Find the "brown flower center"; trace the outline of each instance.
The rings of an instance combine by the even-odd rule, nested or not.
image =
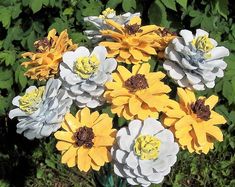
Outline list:
[[[199,99],[194,103],[193,103],[190,105],[191,109],[197,116],[199,118],[206,121],[210,119],[210,116],[211,114],[209,105],[205,105],[205,100],[201,99]]]
[[[167,28],[161,29],[159,28],[156,32],[158,35],[164,37],[168,35],[168,34],[171,35],[176,35],[178,34],[174,32],[170,32]]]
[[[74,138],[76,141],[77,146],[79,146],[79,147],[84,145],[87,148],[92,148],[92,147],[94,143],[92,141],[94,137],[94,134],[92,128],[91,128],[84,126],[85,127],[80,127],[74,134]]]
[[[145,77],[145,75],[139,74],[135,74],[137,75],[132,76],[128,79],[125,81],[125,85],[129,90],[134,92],[135,91],[145,89],[149,87],[147,81]]]
[[[39,40],[34,43],[34,45],[37,50],[37,52],[43,52],[47,49],[51,47],[53,42],[53,39],[48,40],[46,37],[44,38]]]
[[[125,28],[127,32],[129,35],[136,34],[138,32],[142,32],[141,28],[140,30],[140,25],[136,24],[131,25],[127,24],[126,26],[125,24]]]

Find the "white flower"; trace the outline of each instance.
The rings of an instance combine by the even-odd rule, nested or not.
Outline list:
[[[188,87],[192,88],[196,90],[205,90],[207,86],[207,88],[213,88],[215,85],[215,81],[216,77],[220,78],[224,76],[224,72],[223,71],[227,66],[226,62],[222,61],[224,57],[229,55],[229,50],[222,46],[217,48],[217,43],[214,39],[210,38],[209,39],[209,35],[206,31],[199,29],[196,30],[196,35],[193,35],[191,31],[187,30],[181,30],[179,34],[183,37],[175,38],[168,46],[165,51],[165,55],[166,59],[163,65],[164,69],[167,70],[169,76],[173,78],[181,87]]]
[[[83,32],[88,36],[88,39],[91,39],[93,43],[96,43],[102,40],[102,36],[99,31],[100,30],[109,29],[113,29],[108,25],[106,24],[105,19],[111,19],[116,22],[122,25],[123,25],[127,24],[132,17],[136,16],[140,17],[140,13],[137,13],[133,14],[129,12],[121,15],[116,15],[116,14],[115,10],[108,8],[105,10],[104,10],[100,16],[93,16],[85,17],[84,20],[86,22],[92,23],[96,28],[98,30],[87,30]]]
[[[50,78],[45,86],[38,88],[34,86],[30,86],[26,91],[26,93],[22,96],[17,96],[12,100],[13,105],[18,107],[9,112],[9,116],[12,120],[12,118],[17,117],[19,122],[17,125],[17,133],[23,133],[26,138],[30,139],[47,137],[48,136],[59,129],[63,120],[65,113],[69,111],[72,101],[68,96],[65,90],[60,89],[61,85],[61,80]]]
[[[162,182],[165,175],[169,174],[171,168],[177,160],[176,154],[178,153],[179,149],[178,144],[174,142],[174,137],[171,131],[166,129],[162,126],[160,122],[152,118],[148,118],[142,122],[143,121],[138,120],[134,120],[129,123],[128,127],[121,128],[117,133],[116,139],[118,143],[112,147],[111,153],[114,161],[114,172],[119,176],[126,178],[128,182],[132,185],[137,185],[148,186],[152,183],[158,184]]]
[[[102,96],[104,91],[104,84],[112,79],[110,74],[116,69],[117,63],[114,58],[106,58],[107,54],[106,48],[102,46],[98,46],[94,48],[91,54],[88,49],[82,46],[73,51],[75,52],[71,51],[64,53],[63,57],[63,61],[60,65],[60,75],[63,80],[63,85],[68,92],[71,98],[75,100],[77,105],[81,108],[85,107],[94,108],[103,104],[104,100]]]

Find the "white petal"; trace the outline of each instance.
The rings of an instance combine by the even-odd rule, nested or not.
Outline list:
[[[118,150],[114,150],[114,156],[113,156],[115,160],[116,160],[120,163],[124,164],[126,157],[127,159],[128,153],[120,149],[116,149]]]
[[[165,156],[172,155],[176,155],[178,153],[179,149],[179,147],[177,143],[173,142],[174,143],[165,142],[161,142],[159,152],[159,158],[165,158]]]
[[[136,177],[137,182],[141,184],[141,185],[145,187],[146,185],[146,187],[150,185],[151,183],[147,180],[143,178],[138,177],[137,179]]]
[[[113,58],[107,58],[106,60],[101,63],[101,67],[102,71],[106,72],[107,73],[111,73],[116,69],[117,65],[117,61]]]
[[[97,87],[97,85],[91,82],[83,82],[81,85],[81,89],[82,89],[87,92],[89,93],[90,91],[94,91]]]
[[[206,36],[204,35],[209,36],[209,33],[201,29],[196,29],[196,37],[195,35],[196,38],[200,36]]]
[[[101,63],[104,61],[108,53],[107,54],[107,49],[103,46],[96,46],[91,54],[91,56],[94,55],[98,58]]]
[[[171,155],[166,157],[168,160],[170,166],[172,166],[176,163],[177,159],[177,156],[175,155]]]
[[[74,85],[80,82],[81,82],[81,78],[77,75],[73,74],[71,74],[67,76],[66,75],[65,80],[66,82],[71,85]]]
[[[194,73],[186,72],[185,72],[187,76],[189,83],[195,85],[193,84],[197,84],[201,82],[201,77],[198,75]]]
[[[224,75],[224,71],[222,69],[218,68],[214,68],[214,70],[212,71],[214,74],[216,76],[220,78],[222,78]]]
[[[191,42],[194,38],[194,37],[191,31],[187,30],[181,30],[179,33],[183,38],[185,42],[186,45],[190,44],[188,43]]]
[[[31,92],[32,91],[38,88],[35,86],[30,86],[30,87],[26,89],[25,93]]]
[[[205,86],[201,81],[200,83],[192,85],[193,89],[200,91],[201,90],[205,90]]]
[[[174,142],[174,138],[173,134],[170,130],[166,129],[163,130],[155,135],[161,142]]]
[[[88,57],[90,54],[89,50],[85,47],[83,46],[81,46],[77,48],[74,53],[75,53],[76,57],[76,58],[83,57]]]
[[[126,174],[128,176],[132,178],[136,178],[136,175],[133,175],[135,174],[131,172],[131,168],[130,168],[126,165],[124,165],[123,170]]]
[[[108,80],[108,76],[104,73],[102,72],[98,72],[98,74],[93,78],[91,78],[89,79],[93,81],[97,84],[102,85]]]
[[[141,160],[140,158],[139,163],[139,165],[141,170],[140,170],[142,175],[147,176],[151,175],[152,173],[153,175],[153,161],[151,160]]]
[[[173,45],[174,43],[174,48],[177,52],[181,52],[184,48],[184,42],[182,38],[175,38],[172,42]]]
[[[208,71],[202,71],[201,75],[205,81],[214,81],[216,78],[216,74],[212,73],[214,72]]]
[[[215,81],[213,81],[209,82],[203,83],[207,86],[205,87],[212,88],[215,86]]]
[[[206,61],[211,61],[211,60],[223,58],[227,56],[229,56],[229,50],[226,48],[222,46],[220,47],[213,48],[210,52],[211,54],[211,58],[210,58]]]
[[[40,133],[42,136],[47,137],[54,131],[54,125],[43,125],[43,126]]]
[[[116,137],[126,136],[130,135],[130,134],[127,127],[123,127],[117,132]]]
[[[81,87],[80,84],[77,84],[70,87],[71,92],[75,95],[80,95],[84,93],[84,91],[79,87]]]
[[[162,130],[164,129],[164,128],[159,121],[156,120],[152,118],[146,118],[148,119],[144,120],[144,124],[142,128],[141,133],[143,135],[152,135],[156,134]]]
[[[129,167],[133,169],[137,168],[138,164],[138,160],[136,155],[135,155],[133,151],[131,151],[127,157],[126,159],[126,163]]]
[[[189,70],[193,70],[199,68],[197,67],[192,65],[184,58],[183,57],[181,62],[184,67]]]
[[[136,179],[128,178],[126,179],[129,184],[134,185],[138,185],[138,181],[137,183]]]
[[[189,87],[189,82],[186,76],[180,80],[177,80],[177,84],[178,83],[180,87]]]
[[[81,94],[83,95],[78,95],[76,98],[77,101],[81,103],[85,103],[84,104],[89,102],[91,100],[91,96],[89,94],[85,93]]]
[[[114,165],[114,173],[119,176],[122,177],[127,177],[125,173],[123,172],[122,167],[124,167],[120,164],[115,162]]]
[[[90,100],[87,104],[87,107],[91,108],[95,108],[103,104],[102,103],[102,102],[96,99],[94,99]]]
[[[158,172],[164,171],[165,170],[169,167],[169,163],[164,159],[162,159],[158,158],[155,162],[154,160],[153,167],[153,169]]]
[[[117,138],[117,140],[118,144],[120,148],[120,149],[124,150],[128,152],[130,152],[134,143],[134,138],[128,135],[123,135]]]
[[[62,61],[66,64],[67,64],[68,67],[72,70],[73,70],[74,63],[78,57],[75,52],[71,51],[67,51],[69,52],[65,52],[62,57]]]
[[[90,95],[96,97],[101,96],[102,95],[104,91],[104,87],[100,86],[98,86],[96,90],[89,92]]]
[[[13,98],[12,103],[14,105],[18,107],[19,107],[19,100],[21,97],[22,96],[17,96]]]
[[[175,61],[179,63],[181,62],[182,58],[177,51],[176,52],[173,48],[169,47],[166,49],[170,51],[167,53],[168,58],[172,61]]]
[[[142,126],[142,122],[139,120],[133,120],[129,123],[128,128],[130,133],[132,137],[136,137],[140,132]]]
[[[223,69],[223,70],[226,69],[227,65],[228,64],[224,61],[220,59],[216,60],[211,60],[206,62],[207,64],[213,67],[217,67]]]
[[[18,108],[14,109],[9,112],[9,118],[12,119],[15,117],[25,116],[29,116],[27,114]]]
[[[176,63],[172,63],[171,61],[167,60],[166,60],[163,65],[164,69],[169,70],[168,73],[172,78],[178,80],[183,78],[185,74]]]
[[[156,184],[161,183],[164,178],[163,174],[162,176],[161,173],[155,173],[147,177],[150,181],[155,183]]]
[[[217,41],[211,38],[210,39],[210,40],[214,47],[216,47],[218,45]]]

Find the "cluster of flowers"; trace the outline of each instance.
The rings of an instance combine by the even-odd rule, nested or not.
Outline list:
[[[96,29],[84,31],[95,46],[92,51],[83,46],[78,46],[72,42],[65,29],[58,37],[55,29],[51,30],[47,37],[35,42],[36,52],[26,52],[22,56],[30,60],[21,64],[29,70],[24,74],[33,80],[46,81],[45,86],[38,87],[32,86],[27,89],[25,95],[15,97],[11,103],[17,107],[9,112],[9,118],[18,117],[17,132],[30,139],[47,137],[53,133],[57,141],[56,147],[62,154],[62,162],[71,167],[77,166],[81,171],[98,170],[106,163],[112,161],[115,173],[119,176],[126,178],[131,185],[137,185],[148,186],[152,183],[161,183],[176,161],[179,148],[186,149],[191,153],[206,154],[213,148],[214,142],[223,140],[223,134],[217,125],[226,123],[225,118],[212,110],[218,101],[218,97],[213,95],[208,98],[201,97],[197,98],[193,90],[203,90],[207,88],[213,88],[217,77],[223,77],[223,70],[227,67],[222,57],[229,56],[229,51],[224,47],[217,47],[217,42],[211,38],[207,32],[200,29],[196,30],[195,36],[190,30],[181,30],[178,36],[165,28],[154,25],[141,26],[140,13],[117,15],[113,9],[108,8],[99,16],[86,17],[84,20],[94,25]],[[172,89],[161,80],[166,76],[162,71],[151,71],[151,67],[148,62],[152,55],[163,60],[163,66],[169,76],[179,85],[177,92],[179,100],[175,101],[168,96]],[[117,131],[113,126],[112,120],[107,113],[99,114],[95,109],[105,103],[111,104],[111,113],[128,120],[129,124]],[[81,109],[74,115],[69,112],[72,103]]]

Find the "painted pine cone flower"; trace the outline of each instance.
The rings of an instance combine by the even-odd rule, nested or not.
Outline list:
[[[179,150],[178,144],[174,142],[174,137],[171,131],[166,129],[162,126],[160,122],[152,118],[148,118],[143,121],[138,120],[134,120],[129,123],[128,127],[121,128],[117,133],[116,139],[117,143],[112,148],[111,152],[113,159],[114,167],[114,171],[118,176],[126,178],[129,184],[134,185],[148,186],[152,183],[158,184],[162,182],[165,176],[170,173],[171,166],[173,166],[177,159],[176,155]]]
[[[62,152],[62,157],[61,162],[71,167],[78,166],[79,170],[87,172],[91,168],[97,171],[106,163],[111,161],[111,157],[110,150],[115,140],[116,130],[112,128],[112,119],[106,114],[101,114],[100,116],[98,112],[89,113],[91,112],[87,107],[77,112],[78,113],[74,116],[68,112],[65,116],[65,120],[62,124],[63,131],[57,131],[55,134],[56,139],[58,139],[56,146],[57,149]]]
[[[161,72],[150,72],[150,66],[147,62],[143,64],[138,64],[133,66],[131,72],[122,66],[118,66],[117,70],[118,71],[112,74],[113,80],[112,82],[107,82],[105,86],[106,86],[106,91],[104,95],[108,102],[112,104],[111,109],[112,113],[117,113],[118,116],[126,118],[128,120],[136,118],[144,120],[148,117],[158,118],[159,112],[164,110],[168,104],[169,97],[165,94],[171,91],[170,87],[166,85],[161,81],[165,76],[165,74]]]
[[[48,80],[47,85],[38,88],[34,86],[30,86],[26,91],[26,93],[22,96],[18,96],[14,98],[12,102],[17,108],[10,111],[9,116],[11,119],[17,117],[19,121],[17,125],[17,133],[23,133],[26,138],[31,139],[38,138],[38,139],[49,136],[53,132],[57,131],[59,129],[64,118],[65,113],[69,111],[72,101],[68,96],[65,90],[60,89],[61,85],[61,81],[52,78]]]
[[[60,66],[60,75],[63,80],[63,85],[68,92],[71,98],[75,100],[77,105],[82,108],[85,107],[94,108],[103,104],[104,100],[102,96],[104,91],[104,84],[112,79],[111,74],[116,68],[117,64],[116,60],[112,58],[106,58],[107,54],[106,48],[102,46],[98,46],[94,48],[91,54],[88,49],[82,46],[73,51],[66,52],[63,56],[63,61]]]
[[[224,76],[223,70],[228,66],[223,60],[224,57],[229,55],[228,49],[222,46],[217,48],[217,43],[214,39],[210,38],[209,39],[209,35],[206,31],[199,29],[196,30],[196,35],[193,35],[191,31],[187,30],[181,30],[180,32],[181,38],[175,38],[168,46],[165,51],[165,56],[166,60],[163,66],[168,73],[171,78],[173,78],[178,85],[182,87],[189,87],[196,90],[204,90],[207,88],[213,88],[215,85],[215,81],[216,77],[220,78]]]
[[[207,99],[203,97],[196,98],[194,93],[190,90],[186,89],[178,88],[179,103],[172,101],[171,106],[165,113],[165,117],[163,123],[171,129],[178,141],[180,145],[183,149],[188,149],[190,153],[195,152],[199,154],[203,153],[207,154],[211,148],[213,150],[213,143],[217,140],[221,142],[223,139],[223,135],[221,131],[217,125],[225,124],[226,122],[225,118],[221,115],[212,110],[218,101],[218,97],[214,95],[211,96]]]
[[[97,43],[99,41],[103,39],[103,37],[99,31],[99,30],[108,29],[112,29],[112,27],[106,23],[105,19],[111,19],[116,22],[122,25],[123,25],[127,24],[132,17],[136,16],[140,16],[140,13],[135,13],[133,14],[129,12],[120,15],[116,15],[116,11],[115,10],[110,8],[106,8],[103,12],[102,10],[102,14],[98,16],[93,16],[85,17],[83,21],[88,22],[92,24],[96,27],[96,30],[88,30],[84,31],[84,32],[93,43]]]
[[[76,49],[77,45],[72,43],[72,39],[69,39],[67,31],[65,30],[58,36],[56,36],[56,31],[57,30],[53,29],[48,33],[48,36],[42,39],[37,41],[34,43],[36,50],[36,52],[27,52],[23,54],[22,53],[23,58],[28,58],[32,60],[25,62],[24,61],[21,65],[29,69],[25,74],[26,76],[32,78],[30,79],[41,80],[39,81],[50,79],[48,78],[53,77],[58,73],[59,65],[62,59],[62,54],[67,51]]]
[[[116,30],[100,30],[102,35],[109,38],[107,41],[100,42],[99,45],[105,46],[108,50],[109,57],[115,57],[118,62],[124,62],[128,64],[136,64],[148,61],[151,57],[151,55],[158,55],[162,58],[162,54],[165,49],[167,45],[175,36],[171,34],[163,28],[153,25],[141,26],[141,18],[136,16],[131,18],[128,24],[122,25],[118,23],[111,19],[106,19],[105,22]],[[110,40],[111,37],[111,42]]]

